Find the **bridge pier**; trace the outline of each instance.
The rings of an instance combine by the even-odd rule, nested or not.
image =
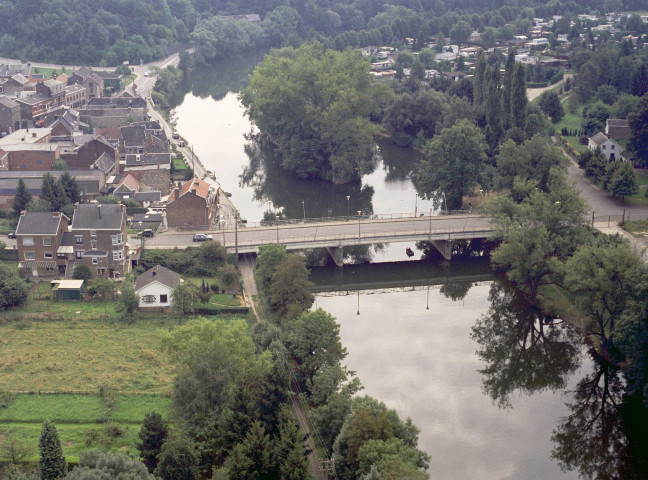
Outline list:
[[[326,247],[328,252],[337,266],[342,268],[343,264],[343,249],[342,245],[337,247]]]
[[[431,240],[431,244],[437,249],[446,260],[451,260],[452,256],[452,240]]]

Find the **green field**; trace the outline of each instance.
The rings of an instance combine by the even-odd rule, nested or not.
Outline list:
[[[187,169],[187,166],[185,162],[182,158],[176,158],[174,159],[173,160],[173,166],[176,171],[182,171]]]
[[[43,74],[47,78],[51,78],[54,71],[58,74],[62,73],[62,69],[68,76],[72,75],[73,71],[69,69],[54,68],[38,67],[33,67],[31,71],[32,74]]]
[[[165,393],[170,391],[173,369],[159,351],[156,339],[158,329],[174,328],[178,321],[161,315],[146,316],[129,325],[99,315],[95,318],[88,318],[87,310],[79,315],[81,302],[51,302],[43,301],[30,303],[51,303],[58,307],[65,306],[70,314],[53,314],[23,315],[22,319],[14,319],[0,326],[0,391],[27,392],[79,392],[96,393],[100,387],[109,387],[121,392]],[[93,307],[93,301],[84,303]]]

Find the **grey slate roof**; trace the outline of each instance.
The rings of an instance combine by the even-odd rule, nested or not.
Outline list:
[[[145,222],[148,223],[161,223],[163,220],[163,214],[146,214],[134,214],[132,218],[131,223]]]
[[[89,229],[100,230],[120,230],[121,228],[124,211],[121,204],[106,204],[102,205],[92,204],[81,204],[76,207],[71,227],[71,230],[85,230]]]
[[[89,100],[87,105],[90,107],[95,106],[110,106],[122,108],[126,108],[130,107],[135,108],[147,108],[146,100],[139,97],[96,97]]]
[[[180,275],[160,265],[156,265],[156,266],[139,275],[136,282],[135,289],[137,291],[155,281],[164,284],[170,288],[174,288],[182,280]]]
[[[16,235],[56,235],[62,214],[58,213],[44,212],[27,212],[20,217],[16,231]]]
[[[74,244],[74,239],[75,241],[74,234],[71,232],[64,232],[61,238],[60,246],[73,246]]]
[[[90,76],[91,72],[90,68],[83,66],[78,70],[73,74],[75,74],[82,78],[84,81]]]
[[[146,135],[146,128],[142,125],[137,125],[133,126],[126,126],[121,128],[121,137],[123,141],[125,146],[143,146]]]
[[[0,96],[0,105],[2,105],[8,108],[13,108],[17,106],[19,104],[12,99],[6,96]]]
[[[25,76],[30,76],[31,66],[27,64],[0,64],[0,76],[4,76],[8,77],[12,76],[16,74],[21,74]]]
[[[145,154],[127,154],[125,160],[125,165],[128,167],[136,166],[155,165],[170,165],[171,161],[171,153],[147,153]]]
[[[142,202],[147,201],[152,202],[161,201],[161,191],[147,191],[145,192],[137,192],[133,195],[133,199],[137,202]]]
[[[605,134],[601,133],[603,132],[598,132],[598,133],[589,139],[596,145],[600,145],[610,140],[608,138]]]
[[[115,161],[109,155],[104,152],[95,162],[93,165],[93,167],[107,174],[115,165]]]

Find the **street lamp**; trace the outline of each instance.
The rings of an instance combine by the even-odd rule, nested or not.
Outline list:
[[[430,207],[429,212],[429,233],[431,237],[432,224],[432,221],[433,207]]]
[[[303,198],[302,200],[303,214],[304,222],[306,221],[305,204],[305,202]]]
[[[446,197],[445,192],[441,192],[443,198],[445,210],[446,216],[448,213],[447,205],[447,201]]]
[[[417,217],[417,206],[418,194],[415,194],[415,208],[414,217]]]
[[[350,214],[349,207],[350,195],[348,195],[346,196],[347,202],[347,220],[349,220]]]
[[[277,243],[279,243],[279,221],[280,217],[281,216],[277,215],[274,217],[276,218],[277,236]]]
[[[357,211],[358,215],[358,236],[360,240],[361,233],[360,230],[361,226],[360,219],[361,221],[360,214],[361,216],[361,211]]]
[[[223,245],[224,248],[225,246],[225,223],[226,223],[224,218],[221,218],[220,222],[220,226],[222,231]]]

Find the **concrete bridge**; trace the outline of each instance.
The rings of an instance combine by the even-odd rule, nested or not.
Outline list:
[[[314,223],[282,224],[211,231],[214,240],[222,243],[229,253],[248,253],[257,252],[260,246],[269,243],[281,243],[289,250],[320,248],[327,248],[337,265],[342,265],[344,246],[417,241],[430,241],[446,259],[450,260],[452,241],[485,238],[493,231],[488,218],[473,214],[461,214],[389,219],[352,218],[348,220]],[[170,248],[192,245],[193,232],[170,232],[147,239],[147,245],[156,248]]]

